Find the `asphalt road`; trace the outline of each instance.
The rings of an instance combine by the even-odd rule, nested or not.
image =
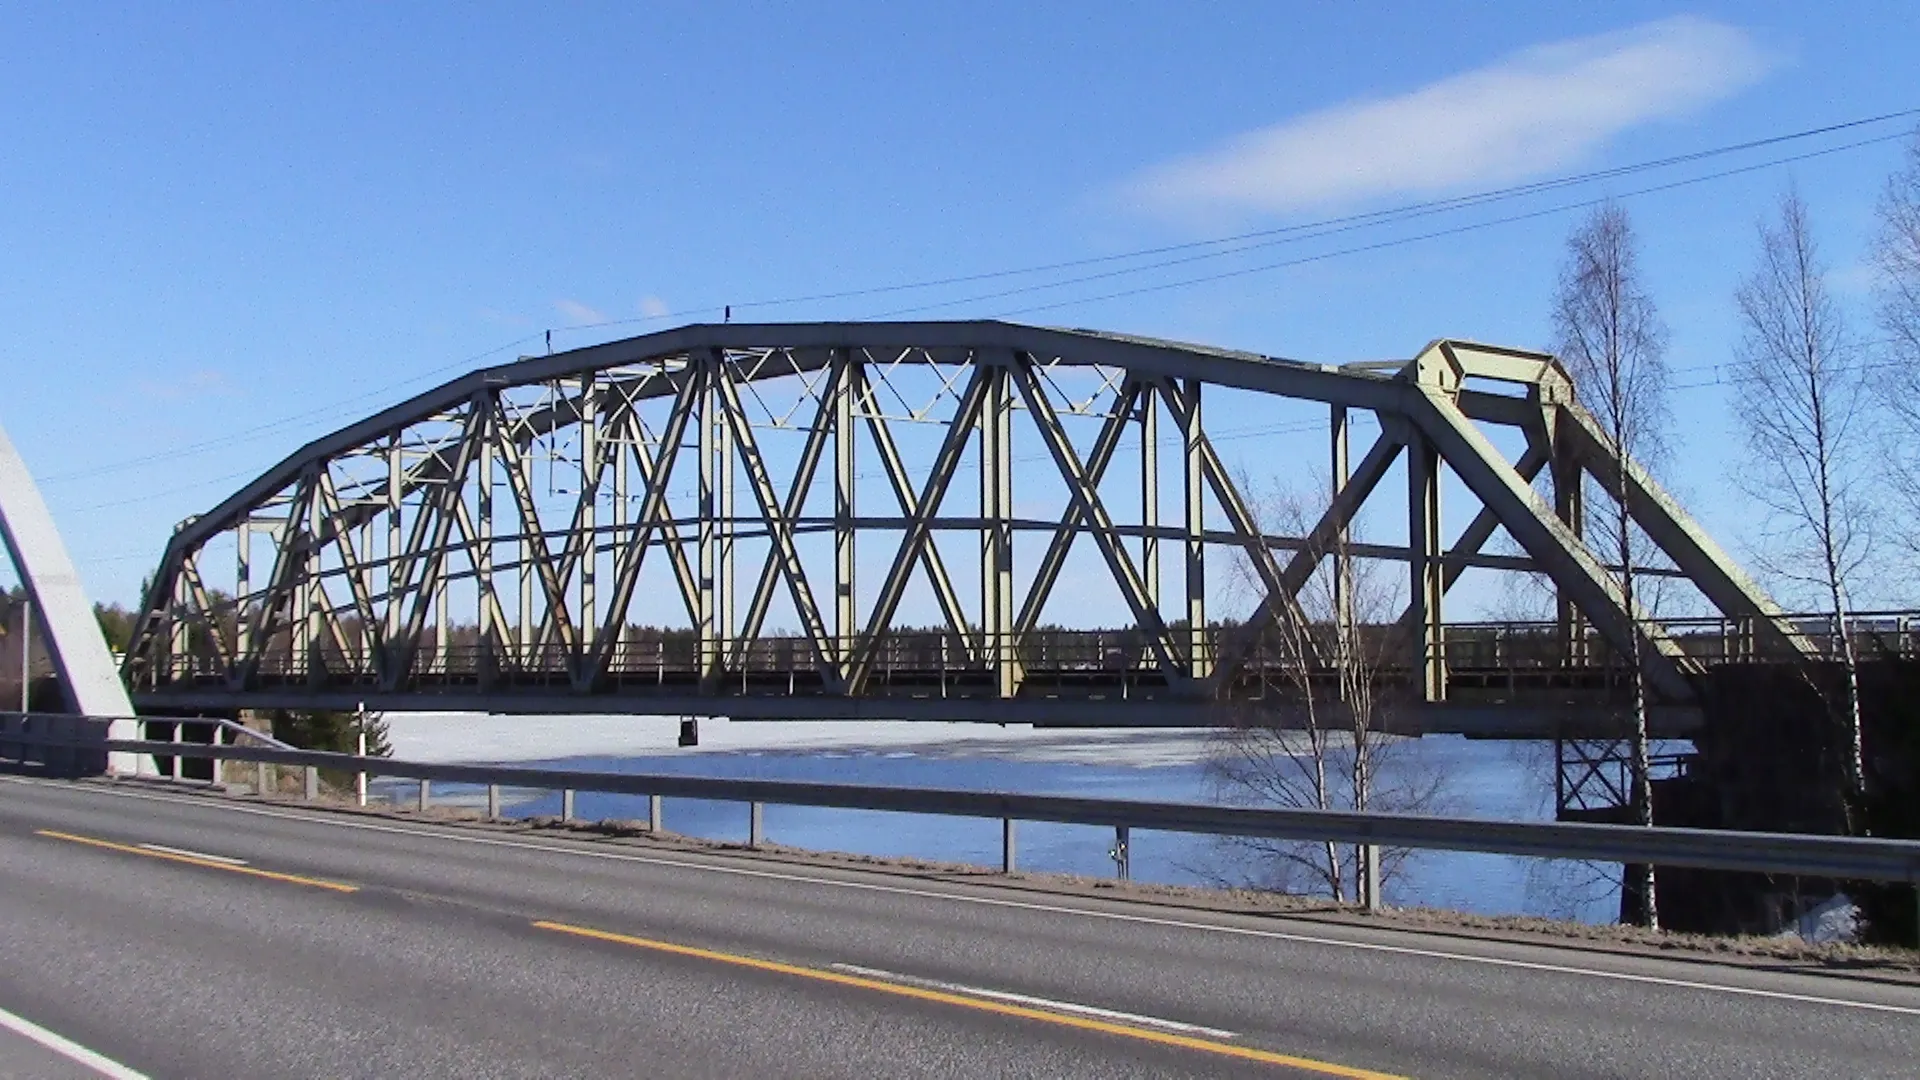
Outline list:
[[[626,845],[387,821],[130,787],[0,777],[0,1010],[121,1064],[124,1076],[693,1077],[1164,1077],[1242,1075],[1913,1077],[1920,1058],[1920,989],[1887,980],[1525,945],[1055,896],[1028,889]],[[0,1023],[0,1077],[93,1075]]]

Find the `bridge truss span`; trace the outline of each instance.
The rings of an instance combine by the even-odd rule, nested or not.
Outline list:
[[[1213,724],[1311,690],[1328,657],[1278,654],[1264,644],[1275,632],[1353,616],[1308,600],[1308,582],[1363,561],[1397,564],[1400,618],[1358,631],[1393,638],[1396,661],[1375,673],[1410,705],[1394,714],[1403,729],[1503,733],[1613,724],[1621,658],[1633,637],[1664,716],[1685,717],[1701,663],[1728,651],[1808,653],[1815,647],[1642,470],[1614,453],[1551,356],[1443,340],[1403,364],[1334,367],[1153,340],[994,322],[697,325],[476,371],[313,442],[174,534],[155,574],[125,672],[144,707],[386,707],[827,718],[890,717],[1068,724]],[[1631,514],[1666,558],[1650,572],[1690,582],[1721,624],[1714,634],[1683,634],[1624,604],[1612,573],[1583,538],[1581,493],[1624,472]],[[1270,407],[1314,408],[1331,437],[1309,468],[1322,495],[1303,529],[1277,529],[1258,479],[1224,453],[1212,403],[1235,394],[1234,433],[1259,432]],[[1537,574],[1558,597],[1558,622],[1497,640],[1444,618],[1447,591],[1473,570]],[[1479,505],[1471,520],[1454,529],[1440,510],[1444,478]],[[1348,431],[1365,417],[1379,428],[1371,447],[1350,460]],[[1359,530],[1363,511],[1390,524],[1376,543]],[[1405,501],[1381,493],[1394,472],[1405,477]]]

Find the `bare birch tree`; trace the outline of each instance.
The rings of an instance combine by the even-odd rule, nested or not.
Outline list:
[[[1339,810],[1435,811],[1443,792],[1443,777],[1400,752],[1410,741],[1385,732],[1393,703],[1382,694],[1377,676],[1398,645],[1393,636],[1399,596],[1379,567],[1351,559],[1348,540],[1336,539],[1298,597],[1307,622],[1281,618],[1257,644],[1250,660],[1261,674],[1263,704],[1251,704],[1240,725],[1221,732],[1208,767],[1215,796],[1229,804]],[[1238,838],[1224,842],[1257,858],[1264,886],[1290,891],[1323,891],[1337,900],[1369,903],[1364,872],[1365,847]],[[1304,536],[1313,524],[1302,500],[1280,489],[1253,507],[1264,531]],[[1397,875],[1410,851],[1390,848],[1378,852],[1381,882]],[[1236,589],[1246,595],[1263,596],[1264,584],[1245,561],[1236,567]]]
[[[1858,655],[1846,626],[1850,582],[1868,556],[1872,522],[1862,466],[1865,384],[1841,310],[1826,288],[1825,272],[1802,200],[1791,190],[1782,198],[1777,223],[1759,225],[1760,250],[1756,267],[1736,292],[1743,330],[1738,356],[1736,417],[1746,432],[1748,456],[1735,480],[1769,512],[1760,551],[1762,565],[1782,579],[1817,592],[1827,606],[1844,676],[1844,699],[1836,711],[1843,728],[1849,817],[1866,789],[1860,713]]]
[[[1665,329],[1640,277],[1635,237],[1626,210],[1610,202],[1598,209],[1570,235],[1553,313],[1558,352],[1584,402],[1619,452],[1648,465],[1660,452],[1665,414]],[[1626,470],[1620,470],[1602,513],[1585,514],[1588,531],[1617,561],[1615,576],[1624,608],[1631,614],[1643,606],[1636,561],[1641,552],[1628,508]],[[1631,808],[1638,825],[1651,826],[1653,819],[1647,685],[1639,634],[1631,635],[1625,661],[1630,696]],[[1659,914],[1652,866],[1642,866],[1635,879],[1622,884],[1639,892],[1642,922],[1657,928]]]
[[[1908,144],[1903,167],[1890,178],[1878,204],[1879,227],[1875,255],[1880,273],[1877,290],[1879,322],[1887,337],[1886,346],[1888,364],[1877,367],[1873,384],[1886,418],[1890,421],[1882,447],[1892,485],[1901,501],[1907,527],[1896,531],[1911,554],[1920,554],[1920,133],[1918,129]]]

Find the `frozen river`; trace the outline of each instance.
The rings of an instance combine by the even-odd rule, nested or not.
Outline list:
[[[1198,802],[1216,799],[1207,763],[1216,746],[1207,732],[1029,730],[911,723],[755,724],[702,721],[700,748],[676,748],[677,721],[660,718],[395,715],[390,720],[396,757],[417,760],[539,764],[598,771],[855,783]],[[1584,872],[1501,856],[1435,852],[1415,855],[1386,887],[1389,903],[1453,908],[1488,914],[1540,914],[1610,922],[1617,910],[1617,894]],[[768,805],[764,821],[769,841],[801,848],[992,865],[1000,860],[1000,826],[996,821]],[[1538,748],[1430,736],[1398,748],[1401,762],[1445,776],[1447,812],[1506,819],[1543,820],[1551,816],[1551,772]],[[1137,880],[1179,884],[1240,884],[1263,875],[1250,853],[1214,838],[1168,833],[1134,832],[1131,870]],[[1019,836],[1021,869],[1111,876],[1110,829],[1021,822]],[[746,840],[747,812],[743,805],[669,798],[664,806],[665,826],[673,832],[718,840]],[[644,798],[581,792],[575,812],[586,819],[645,818]],[[557,815],[558,793],[526,792],[507,796],[510,816]],[[436,785],[436,797],[478,799],[478,793]]]

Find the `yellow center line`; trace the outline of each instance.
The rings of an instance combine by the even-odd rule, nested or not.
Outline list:
[[[113,851],[288,883],[323,889],[341,893],[354,893],[360,890],[358,886],[326,880],[264,870],[181,854],[154,850],[78,835],[44,829],[36,830],[36,834],[44,837]]]
[[[1355,1080],[1406,1080],[1399,1076],[1217,1041],[1077,1016],[826,970],[542,920],[531,923],[538,929],[664,953],[776,973],[1090,1031]]]

